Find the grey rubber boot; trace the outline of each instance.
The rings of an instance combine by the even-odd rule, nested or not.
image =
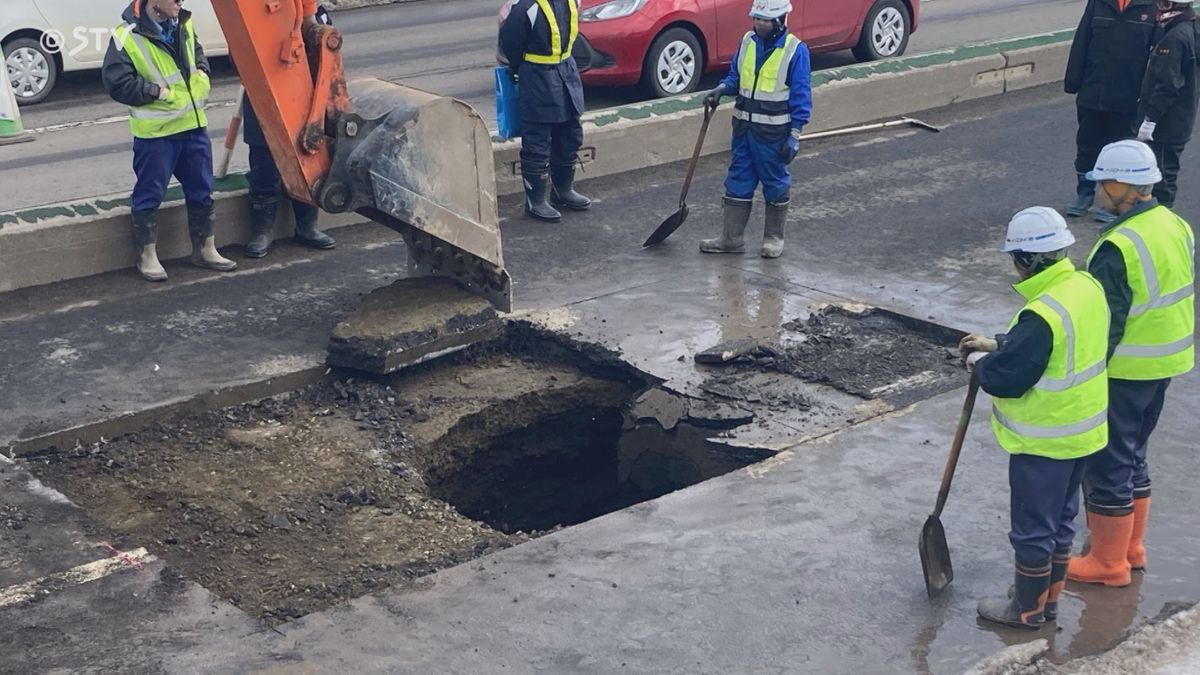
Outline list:
[[[137,265],[140,274],[145,280],[153,282],[164,282],[169,278],[156,253],[157,229],[156,212],[136,212],[132,213],[134,245],[139,257]]]
[[[192,243],[192,249],[191,261],[194,266],[221,272],[230,272],[237,269],[237,265],[234,261],[227,259],[220,255],[215,246],[214,225],[214,210],[212,205],[201,206],[188,203],[187,207],[189,235]]]
[[[523,166],[523,179],[526,196],[525,209],[525,214],[539,221],[555,223],[561,221],[561,214],[547,202],[551,179],[548,165],[546,166]]]
[[[1037,631],[1045,622],[1046,618],[1044,613],[1050,590],[1052,570],[1052,565],[1047,565],[1043,568],[1034,569],[1024,568],[1018,565],[1016,569],[1014,586],[1011,597],[985,599],[978,604],[978,615],[983,620],[1008,626]]]
[[[278,207],[278,197],[251,197],[250,212],[251,227],[252,231],[251,238],[246,246],[245,253],[246,257],[256,259],[265,257],[268,253],[274,238],[274,231]]]
[[[293,201],[293,210],[296,222],[295,240],[299,243],[307,247],[320,250],[329,250],[336,247],[336,242],[332,237],[318,229],[319,209],[309,204],[298,201]]]
[[[739,254],[745,252],[744,234],[751,215],[752,201],[723,197],[723,215],[724,219],[722,235],[718,238],[702,240],[699,245],[700,251],[706,253],[719,254],[726,253]]]
[[[764,236],[761,252],[761,257],[768,259],[775,259],[782,255],[784,247],[784,231],[791,200],[776,204],[768,203],[766,206]]]
[[[1077,196],[1076,201],[1065,210],[1066,215],[1070,217],[1079,217],[1085,215],[1091,208],[1095,202],[1096,184],[1092,181],[1086,179],[1086,174],[1078,174],[1077,191]]]
[[[551,170],[552,185],[551,202],[555,207],[564,208],[575,211],[587,211],[591,205],[591,200],[575,191],[574,187],[576,168],[575,164],[567,165],[552,165]]]

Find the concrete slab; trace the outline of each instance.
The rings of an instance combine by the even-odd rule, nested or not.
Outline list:
[[[1153,449],[1156,499],[1149,537],[1153,565],[1131,589],[1068,588],[1057,632],[1017,634],[980,627],[973,616],[977,598],[1006,590],[1011,575],[1004,455],[989,437],[982,400],[944,519],[958,578],[947,594],[931,605],[923,596],[916,536],[933,500],[962,391],[861,421],[848,431],[803,443],[775,459],[428,578],[413,592],[383,592],[283,626],[283,636],[226,618],[180,641],[119,631],[82,613],[23,614],[22,621],[104,641],[107,655],[153,653],[149,671],[358,670],[658,672],[958,672],[1002,646],[1043,638],[1057,661],[1106,649],[1168,602],[1200,600],[1193,572],[1200,545],[1193,523],[1200,461],[1193,451],[1191,410],[1200,404],[1200,386],[1189,376],[1174,385]],[[1010,214],[1033,203],[1056,205],[1072,193],[1073,104],[1050,88],[921,115],[948,128],[941,135],[902,133],[810,144],[800,160],[787,254],[780,260],[701,257],[694,241],[716,229],[724,166],[719,157],[702,162],[693,191],[695,206],[687,227],[661,247],[644,252],[639,243],[675,205],[680,166],[582,183],[597,205],[553,228],[520,220],[505,222],[506,249],[521,310],[578,338],[618,348],[627,359],[681,392],[697,391],[704,377],[686,357],[725,338],[770,335],[773,327],[826,301],[864,301],[965,330],[1000,331],[1018,306],[1008,262],[994,250]],[[0,442],[209,389],[318,362],[328,331],[361,295],[401,272],[400,246],[375,228],[350,229],[342,249],[322,255],[286,248],[238,276],[211,277],[182,270],[169,286],[149,289],[126,274],[7,294],[0,312],[5,341],[0,342]],[[0,668],[85,668],[93,663],[81,649],[53,649],[26,633],[0,633]],[[142,606],[111,621],[127,627],[146,620],[195,626],[194,604]],[[42,536],[49,537],[59,514],[40,507],[31,510]],[[1090,223],[1076,221],[1080,258],[1097,233]],[[1179,204],[1185,218],[1200,214],[1200,198],[1188,192]]]

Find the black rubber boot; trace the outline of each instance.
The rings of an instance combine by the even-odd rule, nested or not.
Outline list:
[[[761,252],[761,257],[768,259],[778,258],[782,255],[784,247],[784,233],[790,202],[789,201],[776,204],[766,203],[764,237]]]
[[[157,234],[156,212],[136,212],[132,213],[134,245],[139,257],[137,267],[140,274],[145,280],[153,282],[162,282],[167,280],[168,276],[158,258],[156,250]]]
[[[1038,630],[1045,622],[1046,618],[1044,613],[1050,590],[1052,565],[1048,564],[1041,568],[1033,569],[1017,566],[1013,591],[1010,597],[985,599],[978,604],[978,615],[983,620],[1008,626],[1030,630]]]
[[[303,202],[293,202],[293,209],[296,221],[295,239],[300,244],[307,247],[320,250],[329,250],[336,247],[336,241],[330,236],[318,230],[318,224],[319,209]]]
[[[1086,174],[1078,174],[1077,191],[1077,196],[1076,201],[1067,208],[1065,212],[1068,217],[1079,217],[1084,215],[1090,210],[1094,203],[1096,191],[1096,184],[1092,181],[1086,179]]]
[[[200,206],[188,203],[187,208],[189,233],[192,245],[191,261],[194,266],[206,269],[222,272],[230,272],[237,269],[237,265],[234,261],[227,259],[220,255],[215,246],[214,225],[214,210],[212,205]]]
[[[561,213],[551,207],[547,201],[551,181],[548,167],[539,167],[534,170],[523,170],[523,178],[526,195],[525,214],[539,221],[556,223],[561,221]]]
[[[748,200],[742,200],[725,197],[723,201],[723,231],[721,237],[703,240],[699,244],[700,252],[717,254],[726,253],[740,254],[745,252],[744,239],[744,234],[750,218],[752,209],[752,202]]]
[[[251,197],[250,212],[251,227],[252,231],[251,238],[246,246],[245,253],[246,257],[254,259],[262,258],[266,256],[273,241],[278,205],[278,197],[256,197]]]
[[[1067,579],[1068,562],[1071,555],[1070,547],[1055,550],[1052,562],[1049,591],[1045,608],[1043,613],[1046,621],[1057,621],[1059,599],[1065,587]]]
[[[567,165],[553,165],[551,169],[552,185],[551,202],[555,207],[564,208],[575,211],[587,211],[591,205],[591,200],[575,191],[574,187],[576,167],[574,163]]]

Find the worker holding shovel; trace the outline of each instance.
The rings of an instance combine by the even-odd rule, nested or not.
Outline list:
[[[787,18],[792,9],[789,0],[755,0],[752,7],[753,29],[745,35],[730,71],[721,84],[706,95],[705,105],[711,109],[718,105],[722,96],[737,92],[733,124],[732,155],[726,183],[723,232],[720,237],[701,241],[700,250],[706,253],[744,253],[744,233],[751,214],[753,196],[761,182],[766,203],[765,229],[761,255],[765,258],[779,258],[784,249],[784,229],[790,202],[791,177],[789,167],[799,151],[801,132],[811,117],[812,105],[810,57],[807,46],[788,31]]]
[[[1016,573],[1012,596],[981,600],[977,611],[983,620],[1015,627],[1036,629],[1047,620],[1056,620],[1058,598],[1065,584],[1078,509],[1078,493],[1086,468],[1086,458],[1103,449],[1108,441],[1106,364],[1109,312],[1102,286],[1086,272],[1076,270],[1065,251],[1075,240],[1062,216],[1048,207],[1030,207],[1012,217],[1003,251],[1010,254],[1021,281],[1013,287],[1027,302],[1011,323],[1008,334],[995,339],[977,335],[966,336],[960,344],[969,370],[973,370],[982,389],[993,396],[992,429],[999,444],[1010,453],[1011,527],[1010,540],[1015,550]]]

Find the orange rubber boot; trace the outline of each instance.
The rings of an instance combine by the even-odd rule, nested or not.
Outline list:
[[[1141,570],[1146,569],[1147,559],[1144,538],[1147,528],[1151,501],[1149,497],[1134,499],[1134,522],[1127,557],[1132,569]]]
[[[1099,584],[1115,587],[1128,586],[1132,581],[1131,566],[1127,558],[1134,525],[1134,514],[1120,516],[1106,516],[1089,512],[1086,517],[1091,535],[1091,550],[1086,557],[1074,557],[1069,560],[1067,578],[1072,581]]]

